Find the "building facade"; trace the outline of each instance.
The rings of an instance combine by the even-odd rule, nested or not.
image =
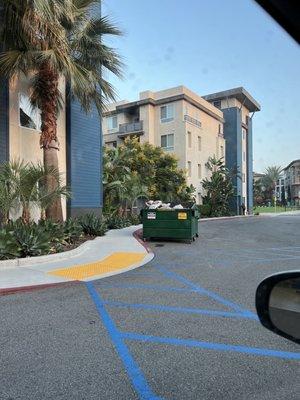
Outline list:
[[[225,157],[225,142],[223,134],[223,127],[224,123],[223,112],[199,96],[183,86],[169,89],[155,92],[147,91],[140,93],[139,100],[132,102],[123,101],[118,103],[111,104],[108,111],[103,114],[103,142],[109,146],[116,146],[122,143],[126,137],[138,136],[141,143],[148,142],[176,155],[179,161],[179,166],[187,171],[187,182],[196,188],[197,202],[201,203],[202,193],[201,181],[210,175],[205,165],[209,157],[214,155],[218,158]]]
[[[102,146],[101,137],[101,122],[96,110],[87,116],[76,102],[68,102],[65,98],[65,81],[60,79],[60,90],[64,98],[64,106],[59,114],[57,122],[57,131],[60,148],[58,155],[59,169],[72,192],[72,197],[68,202],[62,200],[64,218],[81,214],[91,211],[100,214],[102,207],[101,150]],[[39,142],[41,121],[39,110],[32,109],[29,99],[29,87],[28,80],[24,76],[9,82],[5,79],[1,79],[0,94],[0,162],[4,162],[17,159],[35,163],[43,162],[43,151],[40,147]]]
[[[283,171],[284,172],[285,190],[285,194],[287,202],[294,205],[300,205],[300,159],[292,161]]]
[[[226,166],[231,169],[238,169],[239,175],[234,179],[234,183],[236,192],[232,207],[233,211],[239,215],[241,211],[241,205],[244,204],[246,208],[246,212],[253,213],[253,164],[252,121],[254,113],[260,110],[260,104],[242,87],[224,91],[203,96],[203,98],[222,111],[225,120],[224,127],[224,137],[226,141]]]

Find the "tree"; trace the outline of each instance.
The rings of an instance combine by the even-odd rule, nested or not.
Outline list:
[[[270,201],[273,199],[275,192],[276,183],[280,177],[282,169],[280,166],[270,166],[265,169],[264,176],[261,180],[263,188],[264,186],[267,199]]]
[[[22,221],[27,224],[31,221],[31,211],[34,206],[40,208],[42,220],[46,208],[62,196],[68,197],[70,195],[67,187],[62,185],[61,181],[61,177],[58,171],[53,167],[46,167],[41,164],[24,163],[23,161],[13,161],[1,165],[0,172],[0,205],[3,216],[4,223],[7,223],[9,218],[9,212],[22,210]],[[49,191],[45,183],[50,175],[56,183],[54,189]]]
[[[133,192],[139,187],[142,194],[152,199],[158,199],[168,202],[187,202],[193,200],[194,187],[187,187],[185,170],[178,168],[178,160],[172,155],[165,152],[159,147],[154,146],[148,143],[141,144],[137,139],[126,139],[123,145],[116,148],[104,148],[103,166],[104,188],[104,204],[106,209],[111,204],[115,207],[122,203],[121,199],[127,187]],[[132,186],[132,178],[136,185]]]
[[[106,101],[115,99],[114,89],[103,76],[103,69],[120,76],[121,72],[121,64],[119,56],[113,49],[102,42],[104,35],[120,35],[120,31],[111,23],[107,17],[97,17],[92,8],[100,4],[100,0],[71,0],[67,1],[55,0],[42,1],[38,0],[0,0],[0,6],[2,10],[2,19],[0,26],[0,39],[4,49],[0,55],[0,74],[10,79],[24,74],[31,79],[31,101],[33,106],[37,106],[41,111],[42,124],[41,129],[40,144],[43,149],[44,166],[58,168],[58,155],[59,145],[57,135],[57,117],[62,105],[62,96],[59,89],[59,80],[62,76],[69,84],[69,98],[77,98],[83,109],[88,113],[95,104],[100,115]],[[62,220],[61,200],[57,201],[47,208],[47,216],[57,220]],[[46,182],[49,191],[54,191],[56,183],[55,179],[49,175]]]
[[[225,167],[224,162],[222,158],[218,159],[214,156],[215,157],[209,157],[208,161],[206,164],[207,169],[211,172],[211,177],[203,179],[202,184],[203,189],[207,192],[203,199],[203,204],[208,206],[210,209],[208,213],[209,216],[221,216],[230,214],[230,200],[234,194],[234,187],[232,181],[233,175],[236,175],[236,172],[232,171]]]

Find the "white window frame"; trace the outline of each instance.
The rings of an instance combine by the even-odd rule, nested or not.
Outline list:
[[[169,122],[173,120],[174,119],[175,111],[174,103],[169,103],[171,104],[166,104],[160,107],[160,119],[161,123]],[[166,108],[166,117],[162,117],[162,109]]]
[[[174,133],[170,133],[172,134],[167,134],[161,135],[161,147],[163,150],[170,151],[174,150]],[[166,147],[162,146],[162,138],[165,137],[166,139],[166,144],[168,145],[164,146]],[[173,145],[169,145],[169,143],[171,136],[172,138]]]
[[[116,115],[112,115],[107,117],[107,123],[108,131],[114,131],[118,129],[118,116]],[[114,128],[112,121],[114,120],[116,121],[116,125]],[[111,124],[110,122],[111,120]]]
[[[35,107],[35,108],[31,106],[30,102],[29,95],[23,92],[19,92],[18,97],[18,110],[19,116],[18,114],[19,120],[19,126],[24,129],[28,129],[37,132],[41,132],[41,112],[39,108]],[[28,103],[26,109],[24,111],[36,125],[36,128],[29,127],[22,125],[21,120],[21,111],[20,113],[21,108],[22,98],[26,99]],[[25,108],[24,106],[22,109]]]

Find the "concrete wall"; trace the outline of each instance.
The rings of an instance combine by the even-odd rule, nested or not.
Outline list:
[[[9,85],[9,109],[8,113],[9,117],[9,160],[23,160],[26,162],[32,162],[34,163],[43,162],[43,151],[40,147],[39,141],[40,139],[40,131],[20,126],[19,97],[21,92],[22,93],[29,96],[28,80],[23,76],[18,79],[12,80]],[[59,169],[62,175],[64,185],[66,181],[66,115],[65,108],[63,108],[60,113],[57,120],[57,133],[60,146],[60,149],[58,153],[58,159]],[[64,100],[64,80],[61,78],[59,85]],[[65,199],[62,199],[63,216],[66,217],[66,203]],[[33,210],[33,216],[36,220],[39,215],[39,210]]]

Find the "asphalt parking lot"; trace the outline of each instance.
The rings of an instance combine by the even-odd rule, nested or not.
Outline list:
[[[267,331],[258,323],[254,307],[255,286],[266,276],[277,271],[300,269],[300,216],[273,217],[201,222],[199,239],[194,244],[159,242],[150,244],[157,256],[148,265],[123,274],[84,284],[69,284],[49,289],[5,295],[0,298],[1,323],[0,328],[0,400],[28,399],[32,400],[51,399],[127,399],[240,399],[299,399],[300,347]]]

